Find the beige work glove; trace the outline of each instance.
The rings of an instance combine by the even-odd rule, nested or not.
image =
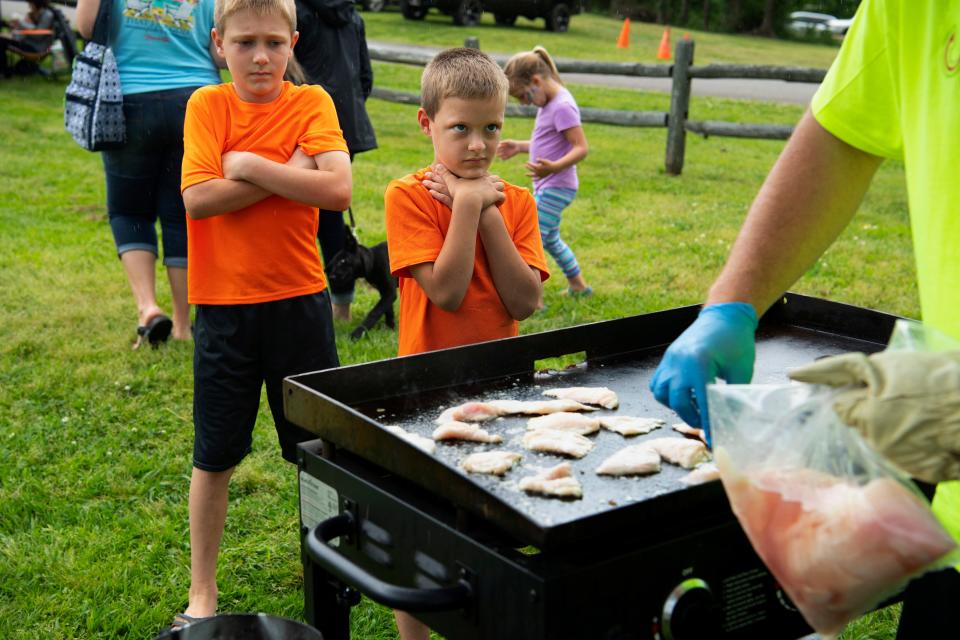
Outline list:
[[[838,392],[834,404],[835,411],[844,422],[853,427],[880,453],[915,478],[930,482],[960,479],[960,351],[929,352],[886,351],[868,356],[861,353],[852,353],[824,359],[788,372],[790,378],[802,382],[849,388]]]

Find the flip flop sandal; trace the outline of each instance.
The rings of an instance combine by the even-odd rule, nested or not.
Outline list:
[[[174,616],[174,620],[170,626],[170,630],[178,630],[188,625],[203,621],[209,619],[209,617],[196,617],[183,613],[179,613]]]
[[[138,326],[136,331],[138,338],[133,348],[137,349],[145,343],[149,343],[153,348],[157,348],[161,343],[165,342],[169,338],[172,328],[172,320],[167,316],[163,314],[159,314],[151,319],[146,325]]]

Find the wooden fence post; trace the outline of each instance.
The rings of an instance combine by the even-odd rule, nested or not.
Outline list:
[[[668,127],[665,162],[666,171],[670,175],[680,175],[683,169],[684,161],[686,134],[686,121],[688,117],[691,88],[690,67],[693,62],[694,44],[692,40],[682,39],[677,42],[675,50],[675,57],[672,73],[672,82],[670,110],[668,116]]]

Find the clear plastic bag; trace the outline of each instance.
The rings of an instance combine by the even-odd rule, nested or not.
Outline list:
[[[911,577],[956,561],[956,544],[930,510],[929,503],[909,478],[882,458],[855,431],[841,422],[832,409],[834,389],[793,383],[782,385],[712,385],[708,388],[710,419],[717,464],[731,505],[755,550],[810,625],[827,638],[839,633],[847,623],[902,589]],[[923,342],[922,332],[907,326],[901,344]]]
[[[887,347],[888,350],[923,352],[936,352],[956,350],[960,349],[960,341],[920,322],[901,319],[897,321]]]

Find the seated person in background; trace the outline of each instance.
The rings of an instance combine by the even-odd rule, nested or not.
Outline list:
[[[488,172],[500,139],[508,90],[507,77],[489,56],[475,49],[460,48],[440,52],[424,69],[421,85],[422,107],[418,112],[419,127],[433,140],[434,165],[391,182],[385,193],[386,222],[391,272],[399,278],[400,301],[399,356],[518,335],[518,321],[534,313],[542,297],[542,282],[548,275],[538,225],[536,203],[528,190],[505,183]],[[402,640],[428,640],[429,628],[408,614],[397,610],[396,619]]]
[[[2,26],[12,29],[12,36],[0,36],[0,70],[6,78],[12,75],[12,69],[8,67],[7,56],[8,50],[30,61],[49,50],[54,41],[54,14],[49,5],[49,0],[28,0],[30,9],[26,17],[22,19],[13,18]],[[44,30],[50,32],[45,34],[21,33],[21,31]]]

